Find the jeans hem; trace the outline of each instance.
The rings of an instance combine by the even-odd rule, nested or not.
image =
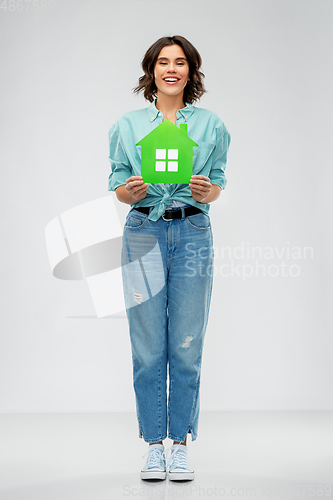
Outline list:
[[[184,442],[184,441],[188,434],[191,434],[191,440],[194,441],[197,439],[197,434],[193,433],[193,429],[190,427],[184,436],[181,437],[173,435],[174,434],[169,433],[168,436],[169,439],[180,442],[180,443]]]
[[[144,435],[138,436],[141,437],[145,442],[152,443],[156,443],[160,441],[162,441],[167,438],[167,434],[163,435],[165,436],[158,437],[154,439],[147,439],[142,436]]]

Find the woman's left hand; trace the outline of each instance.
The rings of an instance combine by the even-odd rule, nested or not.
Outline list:
[[[190,186],[192,192],[192,196],[195,201],[200,202],[206,198],[209,194],[211,191],[212,186],[210,182],[210,178],[203,175],[192,175],[189,186]]]

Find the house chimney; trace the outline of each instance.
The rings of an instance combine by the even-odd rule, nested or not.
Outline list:
[[[187,135],[187,124],[180,124],[180,130]]]

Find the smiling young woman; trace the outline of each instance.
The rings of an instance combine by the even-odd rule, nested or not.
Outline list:
[[[183,100],[184,89],[189,80],[189,66],[185,55],[182,49],[178,44],[164,47],[159,54],[154,70],[154,78],[157,91],[157,101],[156,106],[163,114],[164,119],[167,118],[171,121],[176,124],[176,111],[185,107]]]
[[[118,201],[132,205],[124,224],[122,255],[122,274],[133,361],[133,381],[139,430],[139,436],[149,443],[147,461],[141,472],[141,479],[165,479],[168,466],[170,480],[194,479],[194,472],[188,462],[186,440],[189,432],[193,442],[197,437],[199,413],[199,395],[202,353],[210,305],[213,280],[213,237],[209,214],[210,203],[219,197],[226,184],[225,170],[231,135],[218,115],[210,111],[193,105],[206,91],[203,84],[204,75],[200,70],[202,62],[199,53],[187,39],[181,36],[159,38],[147,51],[142,62],[143,73],[134,92],[143,92],[145,99],[151,103],[150,107],[124,114],[110,129],[109,134],[111,173],[109,177],[109,190],[115,191]],[[149,184],[142,181],[140,147],[135,145],[167,118],[177,126],[186,123],[188,136],[200,146],[193,150],[193,174],[189,184]],[[167,436],[174,441],[167,463],[163,442]],[[169,394],[167,394],[167,367],[169,371]]]

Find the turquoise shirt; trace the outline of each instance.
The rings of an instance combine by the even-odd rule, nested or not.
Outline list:
[[[217,114],[203,108],[198,108],[187,103],[185,108],[178,110],[176,116],[176,125],[187,124],[187,132],[189,137],[200,146],[193,148],[193,175],[205,175],[210,178],[211,184],[217,185],[223,190],[226,185],[225,171],[227,159],[227,154],[230,142],[230,135],[225,126]],[[126,113],[113,125],[109,132],[109,158],[111,165],[111,172],[109,176],[108,191],[115,191],[120,185],[124,185],[129,177],[141,175],[141,146],[135,146],[139,141],[155,128],[163,122],[163,115],[156,107],[156,100],[147,108]],[[149,183],[146,197],[134,204],[130,208],[154,206],[148,217],[151,220],[155,221],[159,219],[169,205],[174,205],[173,200],[200,208],[208,216],[210,205],[193,200],[191,189],[188,184],[161,184]]]

